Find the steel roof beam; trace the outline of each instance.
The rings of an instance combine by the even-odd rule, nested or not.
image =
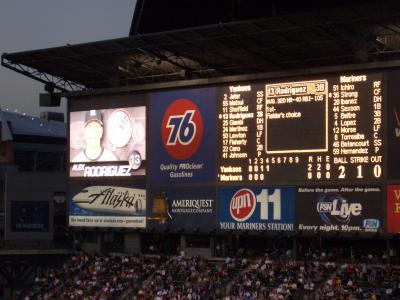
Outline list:
[[[40,82],[44,84],[54,84],[57,89],[63,92],[67,92],[78,91],[84,89],[84,86],[78,83],[69,80],[65,80],[59,77],[44,73],[37,70],[21,64],[17,64],[10,62],[2,56],[1,59],[1,65],[9,69],[26,76]],[[69,88],[68,90],[67,85]]]

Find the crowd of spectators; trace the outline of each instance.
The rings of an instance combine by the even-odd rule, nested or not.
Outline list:
[[[78,252],[73,255],[69,261],[58,268],[50,268],[41,275],[36,277],[34,285],[31,289],[18,291],[15,298],[24,300],[33,299],[99,299],[103,300],[110,299],[115,299],[127,288],[136,286],[153,273],[157,266],[157,260],[138,256],[116,255],[92,255],[82,252]]]
[[[171,257],[157,256],[100,255],[92,255],[82,252],[73,254],[69,261],[58,268],[50,268],[40,276],[36,276],[33,288],[20,290],[15,293],[15,299],[29,300],[34,299],[77,299],[81,300],[92,299],[106,300],[117,299],[127,293],[130,299],[155,299],[159,300],[170,299],[208,299],[214,293],[221,293],[221,287],[232,279],[232,272],[238,267],[235,259],[227,258],[225,262],[209,262],[199,257],[186,258],[180,255]]]
[[[298,260],[294,259],[291,251],[273,250],[257,258],[244,256],[211,261],[198,257],[185,257],[181,255],[170,256],[108,255],[92,255],[82,252],[74,253],[69,261],[58,267],[50,268],[37,277],[31,289],[17,291],[14,299],[78,299],[82,300],[91,299],[107,300],[112,299],[162,300],[173,299],[181,300],[220,299],[232,300],[243,299],[247,300],[278,299],[400,299],[400,268],[384,263],[386,259],[385,254],[379,255],[365,254],[347,261],[340,260],[335,252],[310,251]]]
[[[136,299],[154,299],[158,300],[171,299],[207,299],[214,294],[220,293],[220,288],[231,279],[232,273],[237,267],[236,260],[228,258],[222,263],[209,262],[199,257],[185,258],[182,256],[173,256],[165,263],[160,265],[152,277],[146,280],[137,294]]]
[[[334,297],[342,299],[400,299],[400,269],[389,266],[369,264],[364,262],[362,263],[345,263],[338,266],[317,292],[320,298],[330,298]]]
[[[352,262],[343,262],[333,253],[318,252],[310,253],[304,260],[295,260],[290,257],[290,250],[287,256],[273,257],[267,254],[262,258],[255,260],[246,271],[241,274],[235,281],[229,294],[226,298],[230,300],[244,299],[248,300],[263,299],[381,299],[400,299],[400,268],[381,263],[386,259],[385,254],[378,256],[370,254],[361,255],[359,260],[352,260]]]
[[[301,296],[313,293],[315,286],[322,282],[335,268],[335,264],[320,264],[317,262],[311,262],[297,261],[292,258],[290,250],[284,255],[273,255],[265,254],[264,257],[254,260],[253,264],[234,282],[231,294],[231,299],[286,299],[297,298]]]

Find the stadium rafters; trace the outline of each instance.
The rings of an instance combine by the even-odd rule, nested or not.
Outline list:
[[[139,84],[162,82],[199,78],[213,78],[233,75],[292,70],[318,67],[400,60],[400,1],[367,2],[362,5],[340,7],[299,14],[277,16],[260,19],[225,23],[139,35],[122,38],[39,50],[14,53],[4,53],[1,58],[1,65],[46,84],[52,84],[61,92],[72,92],[95,89],[124,87]]]

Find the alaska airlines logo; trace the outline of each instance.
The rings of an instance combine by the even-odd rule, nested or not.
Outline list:
[[[395,110],[393,110],[396,123],[397,127],[395,127],[395,136],[398,138],[400,138],[400,118],[398,113],[397,112],[395,108],[393,109]]]
[[[83,190],[73,197],[72,201],[79,207],[85,209],[100,212],[108,213],[131,214],[144,212],[146,200],[146,191],[142,189],[136,189],[111,186],[90,186],[83,189]]]
[[[203,132],[203,119],[200,110],[194,102],[188,99],[177,99],[170,104],[164,115],[161,126],[161,133],[163,144],[169,155],[178,160],[183,160],[191,157],[197,150],[201,143]]]

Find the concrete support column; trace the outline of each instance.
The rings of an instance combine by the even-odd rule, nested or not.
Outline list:
[[[391,243],[390,239],[387,239],[386,244],[386,248],[387,260],[387,264],[390,264],[391,262]]]
[[[134,233],[125,233],[124,236],[124,251],[128,253],[140,253],[141,251],[141,238],[140,234]]]
[[[216,236],[212,235],[210,237],[210,252],[212,257],[215,257],[215,237]]]

